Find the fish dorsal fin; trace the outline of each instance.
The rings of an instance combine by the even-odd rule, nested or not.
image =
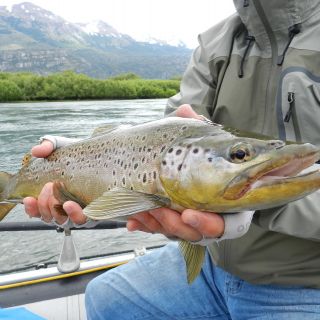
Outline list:
[[[106,124],[106,125],[99,127],[95,128],[91,136],[92,137],[94,137],[102,135],[108,133],[117,129],[118,127],[118,125],[110,124]]]
[[[26,153],[23,158],[22,161],[21,165],[23,166],[21,167],[27,166],[30,162],[32,158],[32,157],[31,153]]]
[[[179,242],[179,247],[182,254],[184,258],[186,264],[187,276],[187,280],[190,285],[193,281],[194,281],[201,271],[205,256],[206,248],[205,246],[197,245],[196,245],[184,240],[183,240]]]
[[[85,215],[94,220],[112,219],[116,220],[117,218],[129,216],[140,212],[165,206],[169,206],[170,200],[164,197],[160,196],[127,189],[118,187],[106,192],[101,196],[96,199],[89,204],[84,210]]]
[[[103,126],[95,128],[91,136],[91,138],[94,137],[106,134],[119,129],[124,129],[132,126],[134,124],[132,123],[123,123],[119,124],[107,124]]]

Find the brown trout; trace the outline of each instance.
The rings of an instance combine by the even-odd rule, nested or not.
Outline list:
[[[62,202],[70,199],[78,202],[84,209],[84,214],[93,219],[122,219],[139,212],[164,206],[180,211],[187,208],[220,213],[262,209],[283,205],[312,193],[320,187],[320,171],[316,171],[298,175],[302,170],[314,164],[319,158],[320,149],[310,144],[290,144],[277,140],[272,140],[241,133],[209,122],[193,119],[175,118],[164,119],[122,129],[99,129],[92,137],[58,149],[45,159],[33,159],[29,156],[25,157],[22,167],[16,175],[0,172],[0,215],[1,219],[18,203],[26,196],[37,197],[44,184],[54,180],[55,194]],[[200,271],[204,258],[205,248],[182,240],[179,245],[186,262],[188,282],[192,282]]]

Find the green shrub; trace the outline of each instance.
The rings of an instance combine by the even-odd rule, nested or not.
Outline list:
[[[20,89],[13,81],[9,80],[0,80],[0,101],[6,102],[9,101],[17,101],[22,99],[23,97],[22,91]]]
[[[0,101],[6,101],[23,100],[27,101],[40,100],[56,100],[103,99],[125,99],[148,98],[167,98],[177,93],[179,90],[180,81],[176,80],[154,80],[142,79],[134,73],[121,74],[112,78],[105,80],[94,79],[82,74],[78,74],[72,71],[65,71],[45,76],[41,76],[30,73],[0,73],[0,80],[3,88],[0,94]]]

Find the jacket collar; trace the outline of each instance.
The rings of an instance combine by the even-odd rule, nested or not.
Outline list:
[[[263,49],[267,46],[273,45],[270,42],[274,41],[280,50],[284,47],[288,40],[289,28],[297,24],[301,24],[306,21],[314,12],[320,9],[320,0],[259,0],[233,0],[237,11],[249,34],[255,37],[255,41],[260,48]]]

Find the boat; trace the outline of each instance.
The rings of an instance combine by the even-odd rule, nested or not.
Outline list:
[[[39,264],[31,268],[22,268],[14,270],[8,273],[0,274],[0,319],[31,320],[41,319],[54,320],[85,320],[86,316],[84,304],[84,294],[87,283],[92,279],[100,274],[120,265],[124,264],[138,256],[142,256],[160,247],[160,246],[134,248],[130,250],[118,252],[101,256],[85,257],[80,259],[80,263],[73,270],[67,271],[62,269],[60,260],[52,265],[44,263]],[[8,222],[0,224],[0,231],[27,231],[56,229],[60,232],[64,232],[53,226],[49,226],[40,222]],[[110,221],[106,221],[93,228],[108,229],[124,227],[124,223]],[[60,257],[64,255],[63,248]],[[67,269],[71,266],[68,263]]]

